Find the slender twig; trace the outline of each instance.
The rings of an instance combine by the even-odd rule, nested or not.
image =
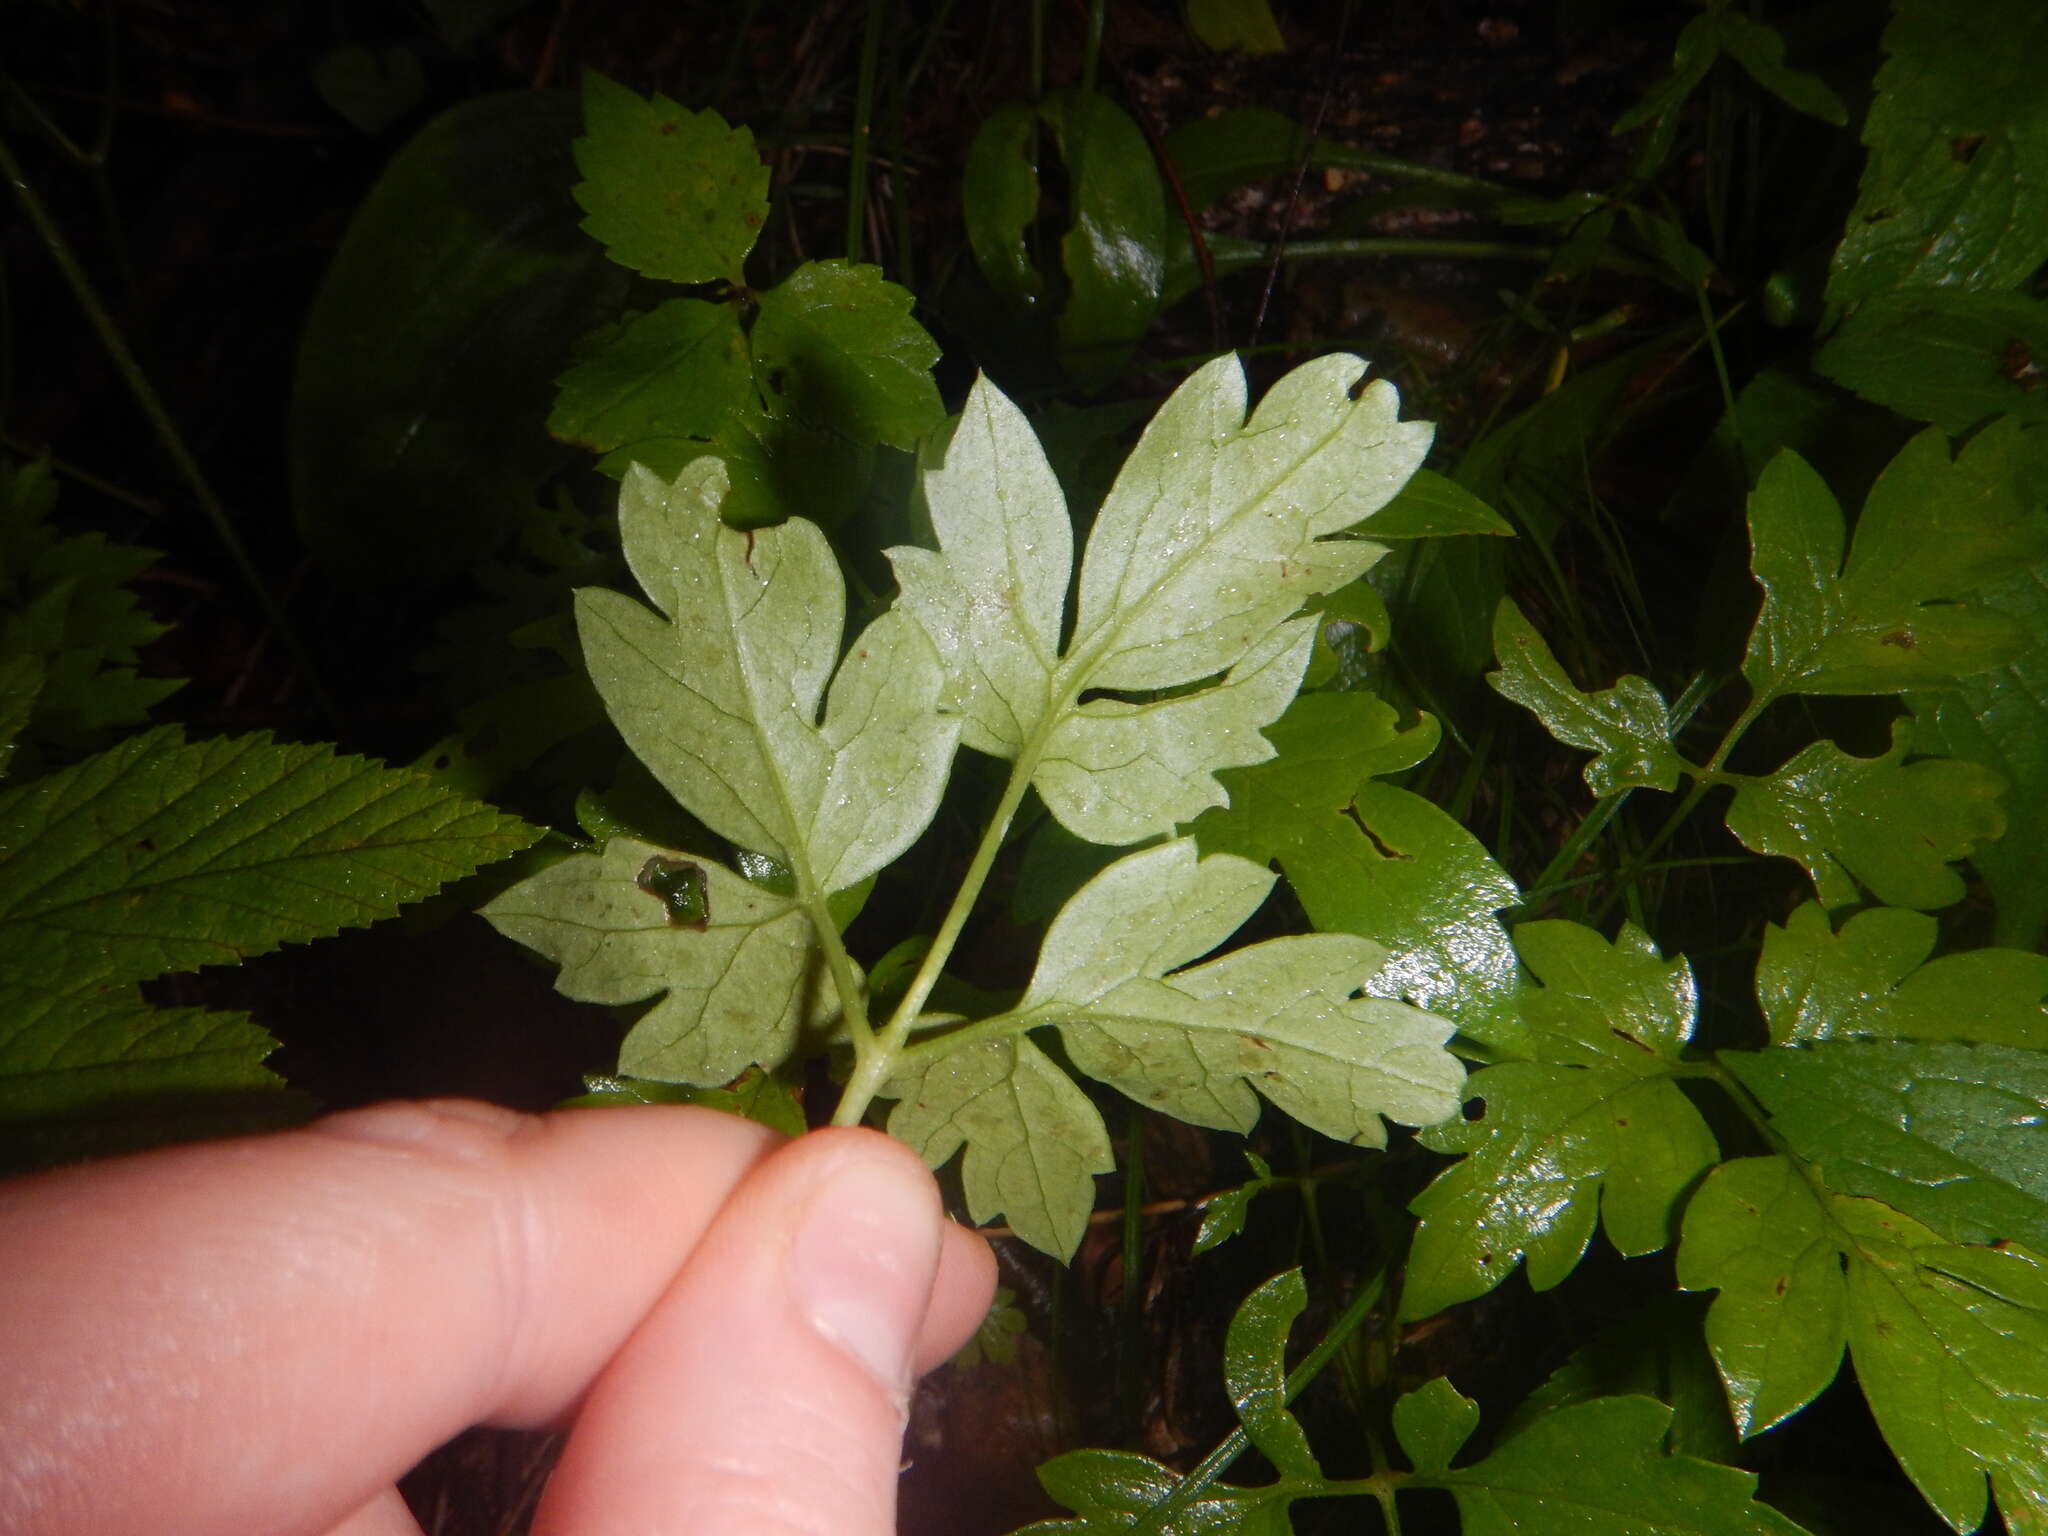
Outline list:
[[[846,258],[856,261],[861,258],[867,223],[867,180],[875,89],[889,0],[868,0],[858,78],[851,153],[848,173]]]

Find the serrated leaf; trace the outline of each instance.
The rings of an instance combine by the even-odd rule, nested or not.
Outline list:
[[[660,896],[640,880],[650,861],[675,855],[628,838],[613,838],[599,854],[574,854],[509,889],[481,910],[495,928],[558,964],[557,990],[578,1001],[620,1005],[659,999],[634,1025],[621,1047],[619,1070],[629,1076],[715,1087],[729,1083],[755,1062],[772,1067],[788,1056],[804,1028],[825,1029],[837,1015],[840,1001],[827,978],[812,922],[794,899],[765,891],[709,859],[694,860],[705,882],[708,913],[702,928],[674,924]]]
[[[1959,677],[2008,661],[2023,649],[2028,636],[2012,620],[1981,605],[1963,602],[1982,584],[2048,552],[2048,525],[2036,516],[2022,469],[2041,460],[2042,442],[2008,421],[1985,430],[1951,462],[1945,437],[1931,429],[1910,441],[1881,475],[1866,500],[1845,565],[1842,512],[1824,481],[1794,453],[1781,451],[1764,470],[1750,503],[1753,570],[1766,595],[1743,662],[1743,673],[1761,697],[1792,692],[1861,694],[1950,685]]]
[[[1807,747],[1767,778],[1741,778],[1725,818],[1730,831],[1753,851],[1793,858],[1806,867],[1822,905],[1833,909],[1859,900],[1859,883],[1884,903],[1923,910],[1950,905],[1965,895],[1964,881],[1949,863],[1969,856],[1980,842],[1999,837],[2006,827],[2000,801],[2005,781],[1979,764],[1941,757],[1905,761],[1912,742],[1912,721],[1895,720],[1891,747],[1880,758],[1858,758],[1825,740]]]
[[[335,753],[330,747],[280,744],[261,734],[186,744],[174,728],[159,728],[41,779],[0,792],[0,970],[19,985],[63,992],[90,981],[144,980],[170,971],[237,962],[280,946],[376,921],[534,840],[537,830],[447,790],[425,775]]]
[[[1114,1168],[1112,1150],[1100,1116],[1083,1092],[1026,1038],[983,1039],[920,1060],[886,1084],[883,1093],[898,1100],[887,1127],[937,1169],[965,1145],[962,1175],[970,1216],[983,1224],[1002,1213],[1018,1237],[1063,1260],[1077,1249],[1094,1203],[1094,1176]]]
[[[1615,1397],[1574,1404],[1542,1416],[1476,1464],[1432,1477],[1431,1484],[1449,1489],[1457,1501],[1466,1536],[1518,1536],[1524,1532],[1562,1528],[1592,1536],[1796,1536],[1800,1528],[1753,1497],[1755,1474],[1682,1456],[1664,1455],[1662,1448],[1671,1409],[1646,1397]]]
[[[1397,771],[1425,758],[1436,742],[1435,721],[1402,732],[1392,708],[1364,694],[1304,695],[1267,732],[1279,755],[1269,763],[1221,775],[1231,804],[1206,813],[1188,829],[1206,852],[1233,852],[1261,863],[1277,859],[1315,928],[1357,934],[1382,944],[1391,956],[1365,985],[1371,995],[1399,998],[1455,1021],[1468,1035],[1513,1050],[1523,1034],[1514,1004],[1522,982],[1514,950],[1495,913],[1518,900],[1517,887],[1472,835],[1434,804],[1395,787],[1369,782],[1370,775]]]
[[[1047,933],[1032,981],[1015,1012],[1020,1025],[1057,1024],[1076,1067],[1139,1101],[1197,1124],[1246,1131],[1258,1120],[1256,1090],[1298,1120],[1340,1141],[1383,1146],[1382,1115],[1409,1125],[1427,1124],[1454,1110],[1463,1070],[1442,1046],[1450,1025],[1400,1003],[1352,995],[1384,956],[1378,946],[1350,935],[1326,934],[1267,940],[1189,969],[1175,970],[1227,940],[1264,900],[1274,877],[1249,861],[1222,854],[1198,861],[1192,840],[1181,839],[1127,856],[1091,880],[1064,908]]]
[[[2010,1239],[2048,1250],[2048,1053],[1988,1045],[1830,1040],[1811,1047],[1719,1056],[1771,1113],[1773,1126],[1795,1153],[1825,1169],[1830,1186],[1846,1194],[1881,1199],[1956,1242],[1987,1243]]]
[[[1580,691],[1571,681],[1543,639],[1511,600],[1504,599],[1494,618],[1494,646],[1502,669],[1487,676],[1496,691],[1533,711],[1557,740],[1598,753],[1584,769],[1585,780],[1596,796],[1604,797],[1635,786],[1674,791],[1686,765],[1670,743],[1676,723],[1664,698],[1646,678],[1625,675],[1611,688],[1590,694]]]
[[[1437,1151],[1467,1153],[1411,1202],[1418,1224],[1403,1296],[1403,1317],[1422,1318],[1494,1288],[1526,1257],[1531,1287],[1543,1291],[1562,1281],[1578,1263],[1599,1216],[1617,1250],[1632,1257],[1662,1248],[1674,1233],[1680,1197],[1719,1153],[1715,1137],[1669,1074],[1694,1024],[1694,989],[1684,961],[1661,962],[1643,935],[1627,927],[1612,945],[1577,924],[1547,921],[1517,930],[1517,946],[1544,986],[1527,994],[1528,1048],[1541,1059],[1487,1067],[1468,1081],[1467,1098],[1480,1104],[1477,1118],[1448,1120],[1423,1132],[1422,1141]]]
[[[1867,909],[1852,916],[1837,934],[1822,907],[1810,902],[1794,910],[1783,927],[1766,926],[1756,988],[1774,1044],[1805,1043],[1852,1035],[1929,1040],[1965,1040],[2037,1049],[2048,1048],[2048,1014],[2041,1001],[2048,992],[2048,955],[2009,949],[1983,949],[1951,954],[1929,962],[1939,932],[1936,920],[1921,913],[1892,908]]]
[[[555,437],[601,452],[650,438],[707,438],[746,393],[750,377],[747,344],[734,306],[680,297],[646,312],[630,314],[582,344],[578,359],[557,381],[559,394],[547,428]]]
[[[1687,1207],[1679,1253],[1678,1282],[1688,1290],[1718,1290],[1707,1320],[1707,1339],[1725,1381],[1738,1431],[1745,1439],[1773,1427],[1809,1403],[1836,1378],[1846,1340],[1846,1288],[1838,1241],[1820,1197],[1790,1161],[1777,1156],[1734,1160],[1714,1170]]]
[[[1267,760],[1273,752],[1259,731],[1286,707],[1308,653],[1308,625],[1286,626],[1304,598],[1347,584],[1378,557],[1380,546],[1325,537],[1368,515],[1389,498],[1426,449],[1428,429],[1396,421],[1394,392],[1377,383],[1352,402],[1356,359],[1325,359],[1286,376],[1246,423],[1242,367],[1227,357],[1201,369],[1166,402],[1119,477],[1096,521],[1080,577],[1078,618],[1071,640],[1060,648],[1073,542],[1059,486],[1022,414],[985,380],[977,384],[942,464],[927,475],[925,491],[941,550],[891,549],[903,599],[945,661],[966,744],[1000,757],[1030,757],[1034,783],[1062,823],[1097,842],[1128,843],[1148,837],[1223,801],[1213,771]],[[1229,670],[1219,685],[1155,701],[1078,700],[1085,691],[1180,689]]]
[[[935,713],[944,677],[919,629],[892,611],[868,626],[840,662],[844,591],[836,560],[819,529],[802,519],[741,534],[718,518],[727,482],[722,462],[706,457],[666,485],[641,468],[628,473],[620,501],[621,537],[634,574],[665,617],[618,593],[590,588],[578,593],[578,625],[593,680],[627,743],[684,807],[741,848],[770,855],[793,869],[801,899],[808,901],[851,886],[896,858],[928,824],[945,783],[958,724]]]
[[[2048,257],[2048,129],[2038,111],[2038,78],[2032,63],[2048,53],[2048,14],[2029,0],[1991,0],[1959,10],[1944,0],[1897,0],[1883,41],[1887,58],[1875,78],[1876,95],[1861,135],[1870,152],[1844,240],[1836,253],[1827,297],[1836,303],[1852,301],[1900,284],[1936,284],[1991,291],[2019,287]]]
[[[1446,1377],[1439,1376],[1396,1400],[1390,1417],[1397,1440],[1419,1474],[1444,1473],[1479,1424],[1479,1404],[1459,1393]]]
[[[2048,359],[2048,306],[2021,294],[1975,292],[1941,286],[1881,292],[1864,299],[1832,332],[1814,355],[1813,369],[1872,402],[1953,433],[1962,433],[1999,414],[2032,424],[2048,422],[2048,398],[2036,393],[2043,362]]]
[[[1286,1343],[1293,1324],[1307,1305],[1307,1291],[1299,1267],[1275,1276],[1248,1295],[1233,1316],[1224,1344],[1224,1382],[1227,1395],[1253,1444],[1283,1476],[1319,1480],[1324,1476],[1301,1425],[1287,1406]]]
[[[769,173],[756,152],[750,129],[730,126],[714,111],[691,112],[658,92],[651,100],[591,70],[583,76],[584,135],[573,144],[576,164],[585,179],[574,188],[575,201],[587,213],[581,228],[605,245],[612,260],[650,277],[681,283],[741,282],[743,264],[766,217]]]
[[[1955,690],[1909,698],[1917,723],[1916,742],[1927,751],[1981,763],[2006,776],[2006,836],[1978,847],[1971,860],[1997,903],[1996,941],[2019,948],[2037,948],[2048,925],[2048,865],[2038,855],[2048,843],[2048,562],[2037,562],[1981,587],[1983,601],[2018,622],[2031,638],[2028,649],[2007,666],[1966,677]]]
[[[758,293],[759,313],[751,337],[760,396],[775,412],[838,431],[851,439],[909,449],[946,417],[931,370],[940,355],[935,341],[910,315],[916,296],[884,278],[880,268],[841,260],[804,263],[777,287]]]
[[[1099,1536],[1134,1528],[1183,1484],[1182,1475],[1150,1458],[1124,1451],[1085,1449],[1061,1455],[1039,1467],[1039,1479],[1051,1496],[1077,1513],[1079,1518],[1040,1522],[1016,1532],[1013,1536]],[[1302,1490],[1283,1484],[1268,1488],[1245,1488],[1212,1482],[1163,1520],[1153,1519],[1146,1528],[1156,1536],[1290,1536],[1289,1506]]]

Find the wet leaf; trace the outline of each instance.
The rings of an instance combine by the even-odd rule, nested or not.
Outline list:
[[[2048,1250],[2048,1052],[1941,1042],[1829,1041],[1808,1048],[1722,1054],[1720,1059],[1759,1099],[1793,1152],[1825,1169],[1829,1185],[1842,1193],[1882,1200],[1958,1243],[1993,1243],[2010,1238]]]
[[[714,1087],[605,1074],[585,1076],[585,1093],[563,1105],[601,1107],[625,1104],[685,1104],[716,1109],[755,1121],[794,1139],[808,1129],[803,1109],[794,1092],[774,1074],[758,1068],[751,1068],[728,1085]]]
[[[1822,904],[1833,909],[1859,900],[1859,883],[1886,904],[1930,910],[1960,901],[1966,890],[1961,875],[1948,866],[2006,829],[2000,799],[2005,782],[1989,768],[1956,759],[1928,758],[1907,762],[1913,723],[1903,718],[1894,722],[1892,746],[1881,758],[1854,758],[1831,742],[1815,742],[1767,778],[1742,778],[1726,816],[1728,829],[1754,851],[1794,858],[1806,867]]]
[[[1254,1290],[1239,1306],[1228,1329],[1224,1349],[1224,1385],[1227,1393],[1251,1441],[1283,1476],[1320,1480],[1323,1474],[1301,1425],[1287,1406],[1286,1343],[1293,1324],[1307,1305],[1307,1290],[1298,1267],[1275,1277]]]
[[[1547,645],[1511,600],[1503,600],[1495,616],[1494,645],[1502,669],[1487,676],[1495,690],[1533,711],[1557,740],[1597,752],[1583,773],[1595,796],[1604,797],[1635,786],[1674,791],[1685,766],[1670,742],[1676,724],[1663,697],[1646,678],[1625,675],[1612,687],[1590,695],[1576,688]]]
[[[1252,1199],[1272,1186],[1271,1169],[1257,1155],[1247,1151],[1245,1155],[1255,1175],[1253,1179],[1208,1199],[1202,1206],[1202,1219],[1191,1249],[1197,1256],[1241,1234]]]
[[[583,230],[604,245],[612,260],[652,278],[688,284],[742,281],[742,267],[766,217],[769,172],[757,153],[750,129],[730,126],[713,110],[691,112],[659,93],[648,99],[592,70],[583,77],[584,135],[574,142],[575,161],[584,178],[574,189],[575,203],[585,210]]]
[[[1460,1393],[1441,1375],[1397,1399],[1392,1412],[1392,1424],[1399,1443],[1419,1474],[1446,1473],[1456,1455],[1477,1428],[1481,1417],[1478,1404]]]
[[[1040,1522],[1016,1532],[1013,1536],[1101,1536],[1134,1528],[1183,1484],[1182,1475],[1156,1461],[1130,1452],[1090,1449],[1065,1453],[1039,1467],[1040,1481],[1055,1500],[1075,1511],[1079,1518]],[[1212,1483],[1177,1505],[1174,1514],[1146,1525],[1155,1536],[1292,1536],[1288,1507],[1303,1490],[1287,1485],[1259,1489]]]
[[[650,438],[708,437],[747,390],[749,375],[747,344],[733,306],[686,298],[667,301],[649,312],[630,314],[583,344],[578,361],[557,380],[559,393],[547,427],[555,437],[601,452]]]
[[[1822,907],[1809,902],[1794,910],[1783,927],[1766,927],[1756,988],[1774,1044],[1805,1043],[1846,1036],[1975,1041],[2035,1049],[2048,1048],[2048,1011],[2041,1004],[2048,991],[2048,955],[2009,949],[1978,949],[1930,959],[1939,932],[1936,920],[1921,913],[1893,908],[1871,908],[1853,915],[1836,933]]]
[[[1105,95],[1076,89],[1051,92],[1040,105],[1040,115],[1058,144],[1067,174],[1072,218],[1060,244],[1069,293],[1058,320],[1062,362],[1081,381],[1104,382],[1120,370],[1157,310],[1164,275],[1167,220],[1166,195],[1148,143],[1133,119]]]
[[[880,268],[841,260],[804,263],[779,285],[759,294],[759,315],[752,333],[755,372],[761,395],[774,412],[836,431],[851,439],[909,449],[946,418],[931,372],[940,351],[928,333],[911,316],[914,294],[884,279]]]
[[[2048,379],[2048,306],[2024,295],[1931,287],[1882,292],[1865,299],[1840,323],[1814,355],[1815,370],[1874,403],[1959,434],[2002,414],[2033,425],[2048,422],[2048,395],[2040,388]]]
[[[1039,183],[1031,153],[1037,128],[1037,116],[1027,105],[1011,104],[998,107],[985,117],[970,146],[963,174],[962,206],[970,247],[985,280],[998,296],[1026,311],[1043,299],[1046,289],[1026,242],[1026,233],[1038,216]]]
[[[1578,924],[1557,921],[1523,925],[1515,943],[1543,987],[1526,995],[1527,1048],[1537,1059],[1490,1066],[1469,1079],[1466,1097],[1479,1105],[1477,1118],[1448,1120],[1423,1132],[1422,1141],[1437,1151],[1467,1154],[1411,1202],[1418,1224],[1403,1299],[1403,1316],[1418,1319],[1490,1290],[1526,1258],[1532,1288],[1549,1290],[1575,1268],[1599,1217],[1616,1249],[1629,1257],[1655,1251],[1671,1240],[1682,1194],[1719,1153],[1713,1134],[1670,1075],[1693,1028],[1696,1001],[1689,969],[1682,960],[1662,961],[1644,936],[1627,926],[1612,945]]]

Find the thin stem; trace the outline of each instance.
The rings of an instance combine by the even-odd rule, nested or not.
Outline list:
[[[848,178],[846,255],[849,260],[858,261],[862,255],[865,226],[868,165],[875,89],[889,0],[869,0],[859,72]]]
[[[0,137],[0,172],[10,184],[17,200],[76,299],[105,350],[152,427],[161,446],[194,497],[234,567],[257,600],[268,622],[293,654],[308,685],[330,718],[336,713],[319,682],[308,652],[237,536],[230,521],[164,405],[46,206],[31,186],[5,139]]]
[[[1092,95],[1096,90],[1105,19],[1106,0],[1091,0],[1083,60],[1082,89],[1084,93]]]

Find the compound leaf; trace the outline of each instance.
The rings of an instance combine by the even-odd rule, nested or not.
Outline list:
[[[1586,783],[1601,798],[1635,786],[1674,791],[1686,764],[1670,744],[1675,725],[1668,705],[1656,688],[1641,676],[1624,676],[1611,688],[1588,695],[1571,682],[1543,639],[1511,600],[1504,599],[1496,612],[1493,636],[1501,670],[1487,676],[1496,691],[1533,711],[1557,740],[1598,753],[1583,771]]]
[[[1181,839],[1128,855],[1092,879],[1070,900],[1048,930],[1032,982],[1014,1013],[1022,1027],[1058,1024],[1075,1066],[1134,1098],[1197,1124],[1246,1132],[1259,1117],[1254,1088],[1296,1119],[1338,1140],[1376,1147],[1385,1143],[1382,1115],[1409,1125],[1425,1125],[1453,1111],[1464,1072],[1442,1045],[1450,1025],[1401,1003],[1352,995],[1384,956],[1378,945],[1347,934],[1323,934],[1267,940],[1186,970],[1174,970],[1224,942],[1262,904],[1274,877],[1256,864],[1225,854],[1198,860],[1192,840]]]
[[[748,388],[748,348],[734,306],[680,297],[646,312],[628,315],[584,343],[577,362],[558,378],[558,396],[547,427],[555,437],[603,452],[652,438],[708,438]]]
[[[752,334],[755,373],[762,399],[776,412],[837,431],[859,442],[879,442],[907,450],[946,415],[931,373],[940,351],[928,333],[911,316],[914,294],[884,279],[880,268],[840,259],[802,264],[778,286],[758,294],[759,312]]]
[[[1531,1531],[1565,1529],[1591,1536],[1797,1536],[1799,1527],[1753,1497],[1755,1474],[1662,1451],[1671,1409],[1649,1398],[1624,1396],[1575,1403],[1540,1416],[1476,1464],[1427,1479],[1431,1485],[1448,1488],[1458,1503],[1465,1536],[1512,1536]]]
[[[2041,1001],[2048,992],[2048,955],[2009,949],[1979,949],[1927,960],[1936,943],[1938,924],[1926,914],[1894,908],[1873,908],[1855,914],[1836,933],[1822,907],[1810,902],[1794,910],[1783,927],[1766,926],[1756,988],[1774,1044],[1807,1043],[1848,1035],[1935,1040],[1957,1039],[2037,1049],[2048,1048],[2048,1014]]]
[[[970,1215],[979,1223],[1004,1213],[1014,1233],[1042,1251],[1066,1259],[1077,1249],[1094,1203],[1094,1175],[1110,1171],[1115,1164],[1102,1118],[1085,1094],[1025,1037],[984,1039],[918,1061],[889,1081],[883,1092],[899,1100],[889,1116],[888,1130],[920,1153],[931,1167],[940,1167],[965,1145],[962,1175]]]
[[[741,281],[743,264],[766,217],[769,174],[746,127],[731,128],[715,111],[691,112],[659,93],[650,100],[592,70],[583,80],[584,134],[573,143],[576,164],[585,179],[574,187],[575,201],[586,213],[582,228],[605,246],[612,259],[649,277],[687,284]]]
[[[1948,865],[2004,831],[2005,819],[1999,801],[2005,783],[1997,773],[1976,763],[1942,757],[1905,762],[1913,737],[1911,720],[1894,721],[1892,746],[1880,758],[1855,758],[1831,742],[1817,742],[1800,752],[1769,777],[1741,779],[1725,818],[1730,831],[1754,851],[1793,858],[1806,867],[1822,904],[1833,909],[1859,900],[1858,882],[1881,901],[1903,907],[1934,909],[1962,899],[1964,880]]]
[[[1361,365],[1343,356],[1303,366],[1277,384],[1246,423],[1243,369],[1230,357],[1205,366],[1169,398],[1126,465],[1097,519],[1080,575],[1079,614],[1070,642],[1060,647],[1073,544],[1060,487],[1023,415],[984,379],[976,385],[943,462],[926,476],[925,494],[941,550],[891,549],[906,606],[944,660],[966,744],[997,756],[1032,760],[1035,788],[1064,826],[1096,842],[1136,843],[1225,800],[1213,771],[1265,761],[1274,754],[1260,731],[1285,709],[1307,659],[1314,621],[1288,621],[1306,598],[1348,584],[1383,552],[1381,545],[1325,538],[1380,508],[1418,463],[1430,431],[1397,421],[1394,391],[1381,382],[1350,399]],[[1180,690],[1221,674],[1218,684],[1164,699],[1078,699],[1084,692]]]
[[[1773,698],[1786,693],[1863,694],[1952,685],[1958,677],[2004,663],[2022,651],[2029,636],[2013,619],[1979,604],[1960,602],[1982,584],[2048,552],[2048,524],[2035,515],[2022,469],[2042,452],[2038,440],[2010,421],[1988,428],[1951,461],[1946,437],[1931,428],[1908,443],[1879,477],[1868,497],[1845,565],[1843,514],[1824,481],[1797,454],[1782,450],[1765,469],[1750,502],[1753,572],[1766,593],[1741,669],[1760,697]]]
[[[754,1062],[775,1066],[794,1049],[802,1029],[824,1029],[837,1017],[839,1001],[827,978],[811,918],[792,898],[766,891],[708,859],[694,860],[623,836],[609,840],[600,854],[574,854],[500,894],[482,913],[500,931],[558,964],[557,990],[577,1001],[621,1005],[659,998],[635,1023],[621,1047],[619,1070],[630,1076],[708,1086],[729,1084]],[[703,917],[679,921],[654,872],[680,863],[695,871],[701,883]]]
[[[1714,1136],[1669,1073],[1692,1030],[1695,1005],[1693,982],[1684,961],[1661,962],[1644,936],[1627,926],[1612,945],[1575,923],[1524,924],[1515,937],[1525,959],[1544,985],[1525,998],[1529,1047],[1540,1059],[1488,1066],[1467,1083],[1468,1119],[1452,1119],[1423,1132],[1422,1141],[1437,1151],[1467,1154],[1433,1181],[1411,1204],[1419,1222],[1403,1296],[1404,1317],[1421,1318],[1492,1289],[1526,1257],[1534,1289],[1556,1286],[1575,1267],[1600,1216],[1615,1247],[1630,1257],[1657,1250],[1670,1241],[1682,1194],[1719,1153]]]
[[[1880,1199],[1958,1243],[1989,1243],[2012,1239],[2048,1251],[2048,1053],[1992,1045],[1836,1040],[1801,1049],[1779,1049],[1756,1054],[1724,1052],[1720,1058],[1771,1113],[1774,1127],[1795,1153],[1825,1169],[1830,1186],[1846,1194]]]
[[[337,754],[329,746],[280,744],[261,734],[190,743],[169,727],[149,731],[63,770],[0,792],[0,968],[16,985],[64,993],[91,982],[133,981],[210,964],[231,964],[278,947],[373,922],[534,841],[536,829],[451,792],[427,775]]]
[[[895,859],[929,823],[944,785],[958,725],[935,712],[944,677],[918,627],[892,612],[871,623],[839,661],[845,592],[835,558],[818,527],[801,519],[741,534],[718,517],[728,480],[721,460],[705,458],[688,465],[672,485],[636,466],[620,492],[621,535],[630,566],[661,615],[620,594],[597,588],[578,592],[577,613],[587,664],[608,711],[632,749],[685,808],[743,849],[768,855],[793,869],[800,900],[808,902],[853,885]]]

